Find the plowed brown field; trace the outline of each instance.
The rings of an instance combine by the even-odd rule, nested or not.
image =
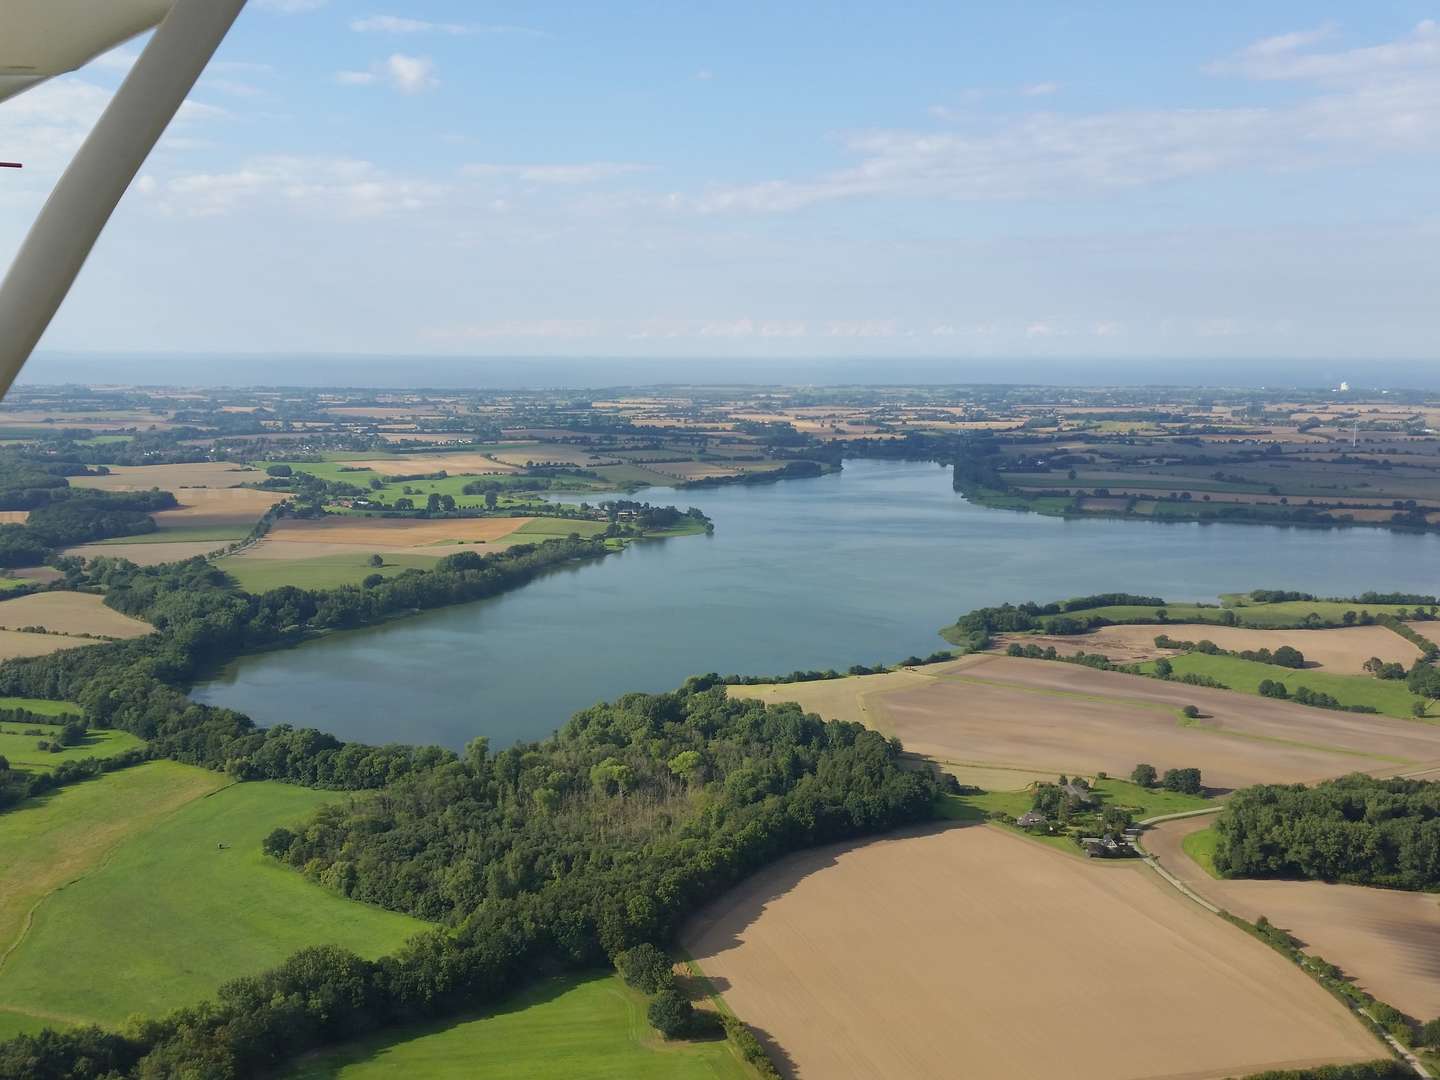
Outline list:
[[[1375,997],[1425,1021],[1440,1014],[1440,896],[1311,881],[1213,880],[1182,851],[1183,837],[1213,824],[1213,817],[1165,822],[1145,833],[1144,845],[1172,873],[1200,895],[1236,915],[1253,922],[1263,915],[1304,942],[1306,950],[1337,965]]]
[[[1282,701],[1040,660],[1025,660],[987,654],[909,671],[813,683],[732,687],[730,693],[772,701],[796,701],[825,717],[857,720],[902,740],[907,750],[939,760],[1062,773],[1127,775],[1138,761],[1162,767],[1200,767],[1209,786],[1232,788],[1258,783],[1318,780],[1357,770],[1388,775],[1426,763],[1440,763],[1440,726],[1386,717],[1311,708]],[[1199,720],[1183,721],[1178,711],[1191,703],[1203,713]]]
[[[751,878],[703,913],[684,934],[685,945],[737,1013],[757,1025],[779,1050],[788,1075],[805,1080],[963,1076],[970,1080],[1064,1077],[1068,1080],[1202,1080],[1376,1058],[1384,1052],[1339,1003],[1284,958],[1181,896],[1143,866],[1088,863],[994,828],[972,827],[915,833],[853,846],[833,846],[791,857]]]

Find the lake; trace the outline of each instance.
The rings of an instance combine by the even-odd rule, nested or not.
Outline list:
[[[972,506],[951,489],[950,470],[928,464],[851,460],[839,474],[758,486],[695,490],[650,489],[638,498],[701,508],[715,521],[715,535],[638,543],[618,555],[553,572],[507,595],[328,637],[291,649],[243,657],[192,692],[197,700],[246,712],[260,723],[318,727],[351,741],[437,743],[456,748],[484,734],[496,747],[546,736],[579,708],[635,690],[665,691],[695,673],[770,673],[888,662],[946,647],[936,631],[975,606],[1115,591],[1153,594],[1176,602],[1266,586],[1345,596],[1372,589],[1435,592],[1431,570],[1440,551],[1440,536],[1366,528],[1312,529],[1267,526],[1062,519]]]

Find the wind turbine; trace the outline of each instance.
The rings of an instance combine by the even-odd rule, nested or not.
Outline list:
[[[63,301],[114,209],[246,4],[246,0],[3,0],[0,4],[0,103],[50,77],[77,69],[105,51],[153,27],[156,31],[50,196],[0,286],[0,397],[9,389]]]

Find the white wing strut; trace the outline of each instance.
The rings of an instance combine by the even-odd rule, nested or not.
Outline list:
[[[113,211],[245,5],[246,0],[177,0],[57,185],[19,251],[0,289],[0,397],[8,390],[61,305]]]

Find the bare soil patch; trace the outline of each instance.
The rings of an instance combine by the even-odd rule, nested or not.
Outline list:
[[[1271,949],[1180,897],[1144,866],[1088,864],[995,828],[971,827],[914,833],[854,846],[833,846],[791,857],[751,878],[707,910],[686,931],[684,944],[739,1014],[759,1023],[800,1080],[957,1075],[959,1061],[968,1080],[1053,1076],[1084,1080],[1208,1080],[1260,1071],[1375,1059],[1380,1047],[1334,999]]]
[[[104,476],[80,476],[68,478],[73,486],[95,488],[105,490],[148,490],[154,488],[174,492],[182,501],[181,488],[229,488],[248,483],[254,483],[264,479],[264,472],[228,462],[199,463],[135,466],[111,466],[109,474]]]
[[[997,639],[996,649],[1003,652],[1010,642],[1055,647],[1061,655],[1072,655],[1078,652],[1099,653],[1118,663],[1130,663],[1175,655],[1175,651],[1156,647],[1153,639],[1162,634],[1176,640],[1198,641],[1207,639],[1224,649],[1237,651],[1280,648],[1286,644],[1303,652],[1309,665],[1340,674],[1364,674],[1363,663],[1372,657],[1409,666],[1421,655],[1419,648],[1383,626],[1304,630],[1260,629],[1181,623],[1160,625],[1109,626],[1086,634],[1061,636],[1005,635]]]
[[[0,524],[24,524],[28,519],[30,511],[26,510],[7,510],[5,511],[0,511]]]
[[[106,637],[125,638],[143,636],[153,632],[154,627],[105,606],[102,596],[64,591],[36,593],[0,602],[0,628],[12,630],[25,626],[44,626],[47,630],[63,634],[92,634]]]
[[[1304,942],[1306,950],[1337,965],[1372,995],[1424,1021],[1440,1015],[1440,899],[1433,895],[1310,881],[1242,880],[1213,880],[1181,850],[1183,837],[1213,824],[1213,817],[1165,822],[1145,833],[1144,844],[1177,877],[1198,894],[1251,923],[1263,915]]]
[[[1044,772],[1127,775],[1138,761],[1162,767],[1200,767],[1210,786],[1232,788],[1259,783],[1312,781],[1359,770],[1387,775],[1425,763],[1440,763],[1440,726],[1385,717],[1310,708],[1293,703],[1057,663],[986,655],[909,671],[821,682],[730,688],[733,694],[773,701],[795,701],[825,717],[856,720],[901,739],[908,750],[936,760],[993,765]],[[1183,721],[1178,711],[1191,703],[1203,713],[1199,720]]]

